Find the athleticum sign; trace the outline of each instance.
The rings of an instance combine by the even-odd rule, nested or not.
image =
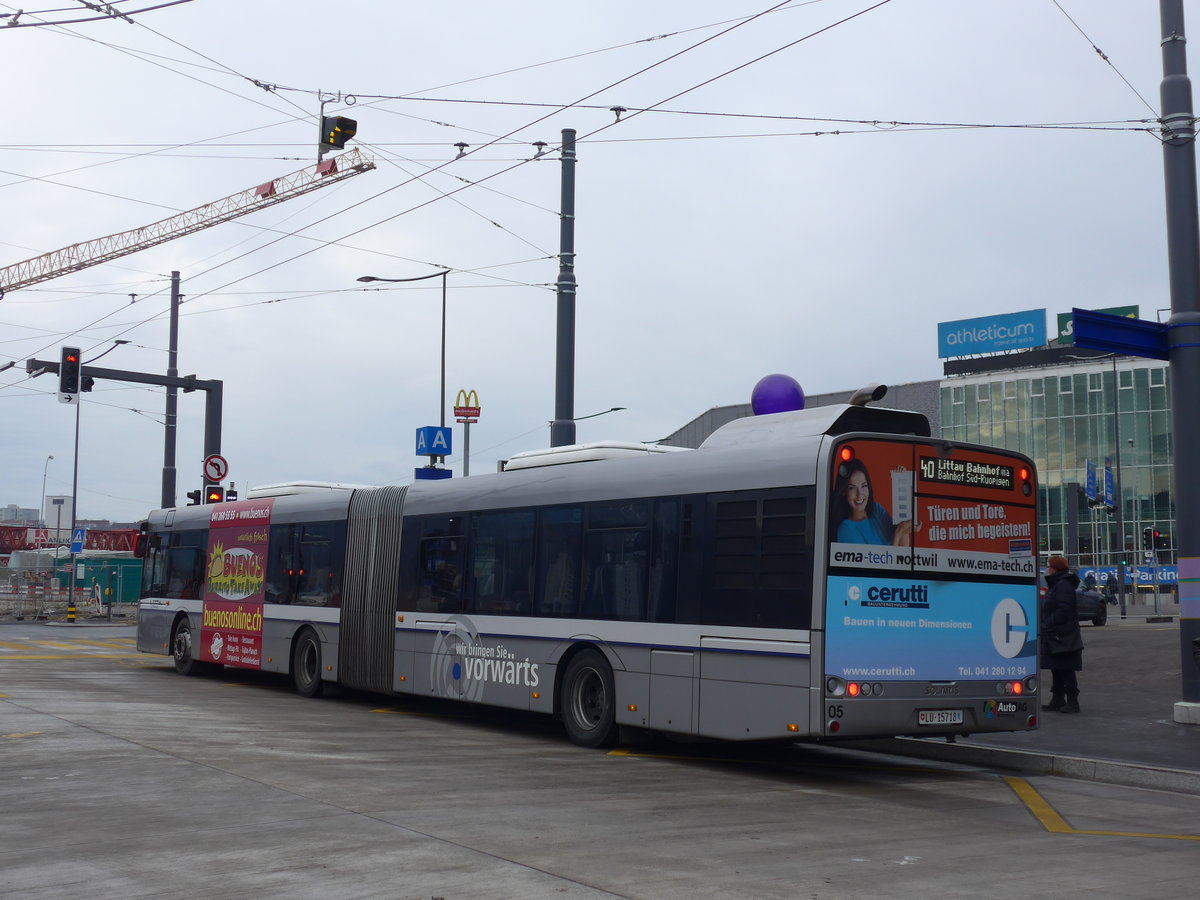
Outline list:
[[[938,358],[946,358],[991,353],[1044,346],[1047,342],[1045,308],[997,316],[985,317],[938,324]]]

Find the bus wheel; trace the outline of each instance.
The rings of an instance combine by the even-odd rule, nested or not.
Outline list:
[[[306,628],[298,637],[294,646],[292,657],[292,677],[297,692],[306,697],[315,697],[320,695],[324,689],[321,674],[321,644],[315,632]]]
[[[561,709],[564,726],[571,741],[581,746],[593,748],[611,745],[615,740],[618,732],[615,723],[615,693],[613,676],[609,664],[600,652],[586,648],[571,659],[563,676]]]
[[[172,654],[175,668],[178,674],[187,676],[200,674],[203,670],[203,666],[196,658],[196,650],[189,618],[185,616],[180,621],[174,632],[172,640]]]

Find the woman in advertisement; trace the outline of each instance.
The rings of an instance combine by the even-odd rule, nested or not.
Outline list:
[[[894,523],[891,516],[883,506],[873,499],[874,494],[868,468],[862,460],[855,458],[842,463],[839,467],[832,508],[835,531],[834,541],[838,543],[852,543],[882,545],[910,546],[912,542],[912,520]]]

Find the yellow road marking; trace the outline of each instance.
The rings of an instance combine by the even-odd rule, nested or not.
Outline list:
[[[453,717],[449,713],[434,713],[415,710],[410,710],[399,707],[387,707],[370,710],[373,713],[408,715],[436,718],[437,717]]]
[[[33,732],[19,733],[11,733],[0,735],[0,738],[13,739],[24,738],[44,734],[44,732],[38,731]]]
[[[13,650],[24,650],[28,649],[28,643],[20,643],[0,642],[0,649]]]
[[[48,647],[55,649],[68,650],[76,649],[77,644],[60,642],[45,640],[30,640],[28,644],[32,645]]]
[[[1071,826],[1040,794],[1026,779],[1014,777],[1005,777],[1005,781],[1048,832],[1062,834],[1131,837],[1154,839],[1168,839],[1194,841],[1200,841],[1200,835],[1171,834],[1105,830],[1077,829]]]
[[[74,643],[111,649],[128,649],[133,642],[132,641],[122,642],[113,641],[109,642],[80,639]]]

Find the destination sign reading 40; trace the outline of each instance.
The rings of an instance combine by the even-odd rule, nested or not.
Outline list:
[[[1012,490],[1014,486],[1015,468],[1006,465],[978,462],[949,458],[920,456],[920,476],[923,481],[1002,490]]]

